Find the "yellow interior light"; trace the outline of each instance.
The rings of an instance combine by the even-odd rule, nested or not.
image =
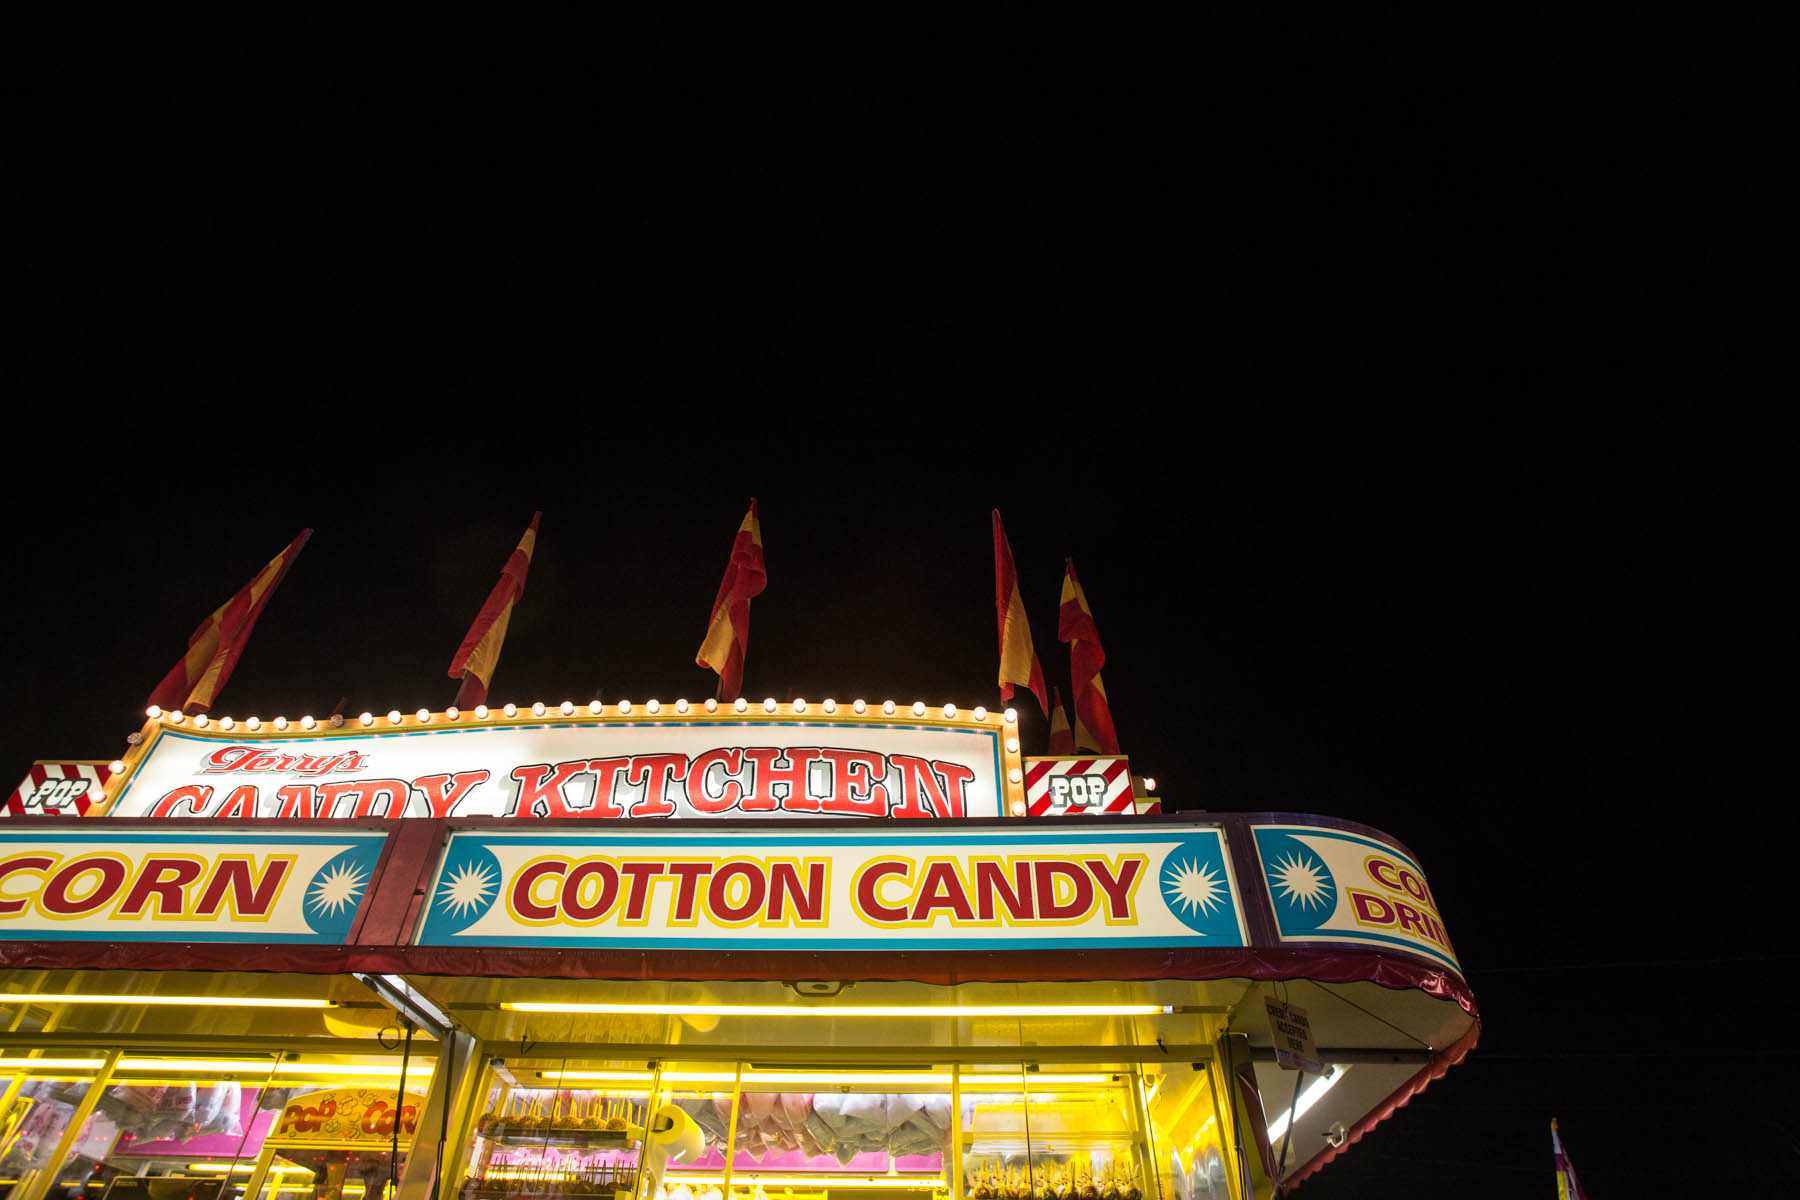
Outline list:
[[[255,1163],[200,1162],[187,1164],[187,1170],[224,1173],[226,1172],[247,1174],[254,1170]],[[316,1173],[310,1168],[295,1165],[272,1164],[268,1169],[269,1174],[294,1174],[303,1173],[309,1175]]]
[[[282,997],[179,996],[161,995],[27,993],[0,993],[0,1003],[146,1005],[198,1007],[237,1007],[319,1009],[337,1006],[335,1001],[313,998]]]
[[[272,1063],[267,1060],[197,1060],[140,1058],[122,1060],[114,1070],[132,1072],[267,1073],[272,1066],[276,1074],[309,1077],[399,1078],[401,1071],[400,1065],[286,1062]],[[406,1079],[428,1079],[434,1070],[429,1061],[419,1064],[407,1064]]]
[[[953,1081],[949,1072],[848,1072],[763,1071],[744,1073],[741,1077],[746,1089],[758,1085],[819,1083],[823,1084],[948,1085]],[[1101,1085],[1111,1082],[1111,1074],[999,1074],[963,1074],[959,1081],[962,1087],[1017,1090],[1021,1087],[1051,1086]],[[538,1072],[546,1080],[650,1083],[654,1076],[648,1072],[566,1070]],[[733,1071],[664,1071],[661,1076],[663,1083],[732,1083],[740,1077]]]
[[[814,1189],[835,1187],[850,1188],[888,1188],[918,1190],[946,1190],[946,1185],[941,1176],[807,1176],[763,1175],[733,1171],[732,1186],[801,1187]],[[705,1185],[723,1185],[725,1181],[722,1174],[693,1175],[671,1172],[665,1177],[671,1182]]]
[[[971,1018],[994,1017],[1002,1018],[1142,1016],[1172,1013],[1172,1006],[1136,1004],[1091,1005],[800,1005],[687,1005],[616,1003],[575,1003],[524,1001],[503,1001],[500,1008],[523,1012],[611,1015],[641,1015],[782,1017]]]

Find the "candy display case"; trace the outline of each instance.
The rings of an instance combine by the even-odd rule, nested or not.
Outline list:
[[[1119,1075],[1044,1085],[1044,1089],[966,1093],[961,1095],[963,1194],[973,1200],[1145,1200],[1147,1149],[1131,1089],[1136,1086],[1135,1075]]]
[[[460,1193],[465,1200],[530,1200],[535,1197],[597,1197],[606,1200],[629,1200],[637,1193],[649,1106],[649,1095],[575,1089],[518,1087],[497,1080],[475,1125],[475,1139],[469,1170]]]

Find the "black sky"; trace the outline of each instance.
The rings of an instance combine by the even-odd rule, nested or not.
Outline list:
[[[191,628],[304,525],[319,531],[265,616],[220,712],[441,708],[455,692],[443,668],[533,508],[545,510],[541,547],[496,680],[497,699],[702,696],[711,677],[691,664],[731,535],[751,494],[762,508],[771,584],[754,608],[746,687],[760,694],[993,702],[990,509],[1004,511],[1046,669],[1067,678],[1052,624],[1062,556],[1075,556],[1110,657],[1105,675],[1125,749],[1183,807],[1337,813],[1392,831],[1424,858],[1486,1019],[1477,1053],[1304,1190],[1353,1197],[1393,1182],[1478,1195],[1548,1194],[1552,1114],[1594,1196],[1784,1192],[1800,1167],[1787,1040],[1737,1013],[1781,993],[1795,826],[1790,766],[1791,460],[1780,430],[1793,246],[1779,197],[1783,75],[1770,22],[1718,15],[1679,27],[1512,15],[1136,16],[1092,12],[718,20],[694,11],[651,33],[591,23],[371,28],[360,16],[234,27],[162,16],[20,32],[38,67],[14,87],[9,238],[10,651],[23,689],[2,732],[9,772],[37,757],[114,755]]]

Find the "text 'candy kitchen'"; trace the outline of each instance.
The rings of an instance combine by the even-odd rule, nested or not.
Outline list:
[[[1057,631],[1070,650],[1073,723],[1044,681],[1000,515],[992,514],[1001,693],[992,706],[873,697],[749,698],[741,695],[751,602],[767,581],[755,503],[739,528],[696,660],[719,674],[714,698],[486,703],[538,539],[535,516],[453,659],[455,706],[317,716],[229,716],[216,697],[306,538],[302,534],[199,627],[118,760],[40,760],[7,800],[0,836],[0,1189],[6,1200],[404,1200],[597,1196],[615,1200],[1257,1200],[1298,1187],[1471,1051],[1480,1021],[1423,868],[1400,840],[1348,819],[1298,813],[1168,812],[1119,747],[1106,699],[1098,628],[1071,562],[1065,569]],[[1049,743],[1027,755],[1014,688],[1048,717]]]

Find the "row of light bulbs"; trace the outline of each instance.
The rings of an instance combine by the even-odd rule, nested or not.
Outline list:
[[[178,726],[189,720],[179,709],[166,711],[154,704],[145,709],[148,719],[163,719]],[[630,715],[636,710],[632,701],[622,699],[612,706],[619,715]],[[478,720],[490,720],[493,710],[484,704],[475,706],[471,715]],[[420,725],[431,723],[436,715],[425,707],[412,714]],[[914,717],[925,717],[932,709],[922,701],[915,701],[909,710]],[[976,722],[986,722],[990,714],[984,706],[975,706],[968,715]],[[546,716],[551,708],[539,700],[528,710],[536,719]],[[943,719],[955,719],[960,711],[954,703],[945,703],[940,710]],[[837,714],[839,702],[828,698],[818,706],[825,715]],[[608,706],[596,699],[585,706],[590,715],[601,716]],[[849,706],[856,715],[867,715],[871,705],[859,698]],[[646,714],[660,715],[664,705],[652,698],[643,705]],[[878,709],[885,716],[895,715],[899,708],[894,700],[885,700]],[[263,721],[253,715],[242,722],[245,729],[253,732],[262,729]],[[763,701],[760,708],[767,713],[777,713],[781,704],[771,696]],[[677,714],[687,714],[694,708],[687,699],[678,699],[672,707]],[[751,703],[741,696],[729,707],[739,715],[748,711]],[[811,711],[807,700],[795,699],[790,706],[795,715]],[[190,718],[195,727],[203,729],[214,723],[205,713]],[[228,732],[238,726],[233,717],[217,718],[217,727]],[[276,716],[269,725],[281,732],[291,727],[287,717]],[[308,714],[297,723],[302,730],[312,731],[319,722]],[[560,715],[573,716],[579,706],[566,699],[560,706]],[[499,710],[505,718],[516,718],[521,710],[510,702]],[[452,706],[441,715],[449,722],[459,721],[464,713]],[[385,715],[391,725],[401,725],[405,716],[396,708]],[[721,707],[716,699],[706,699],[701,706],[705,713],[716,713]],[[372,712],[364,712],[356,719],[364,727],[372,726],[377,719]],[[1002,720],[1011,726],[1017,723],[1017,709],[1005,708]],[[346,719],[336,714],[328,720],[333,728],[341,727]]]

